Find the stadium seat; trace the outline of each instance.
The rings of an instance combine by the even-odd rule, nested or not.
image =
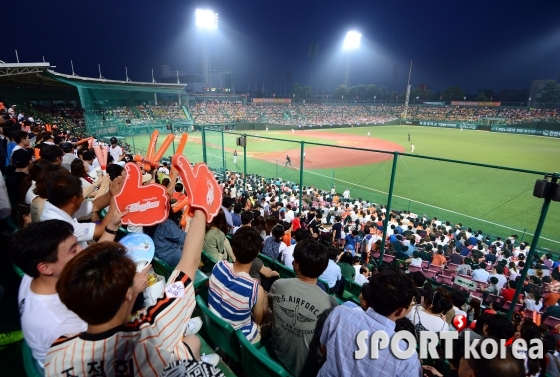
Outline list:
[[[456,270],[447,269],[443,269],[445,270],[442,270],[442,274],[445,276],[452,277],[453,279],[456,275]]]
[[[217,347],[232,359],[238,363],[240,359],[240,352],[239,343],[235,334],[235,331],[231,325],[220,318],[208,308],[202,297],[196,296],[197,307],[201,310],[202,318],[204,325],[204,331],[209,336],[204,338],[213,341],[215,347]]]
[[[437,266],[432,264],[429,269],[437,272],[438,274],[438,275],[442,273],[443,269],[443,266]]]
[[[267,351],[267,347],[263,346],[258,349],[248,341],[241,331],[237,331],[236,335],[241,347],[241,362],[247,375],[253,377],[267,377],[272,376],[287,377],[292,375],[287,371],[277,362],[273,360]]]
[[[496,302],[500,303],[503,301],[503,297],[489,293],[486,299],[486,302],[490,303],[491,302]]]
[[[25,274],[15,263],[12,263],[12,268],[17,275],[22,279]]]
[[[154,256],[151,263],[155,273],[164,277],[166,282],[167,282],[173,270],[166,262]]]
[[[275,260],[274,265],[274,270],[278,272],[280,274],[280,278],[294,278],[296,277],[296,273],[291,269],[287,267],[281,263]]]
[[[436,282],[443,284],[450,285],[450,286],[453,284],[452,277],[448,276],[440,275],[436,277]]]
[[[44,377],[44,371],[37,361],[33,358],[32,351],[24,340],[22,343],[22,356],[25,370],[27,377]]]
[[[422,271],[422,267],[409,265],[408,268],[409,273],[417,272],[421,272]]]
[[[437,272],[432,270],[422,270],[423,275],[428,279],[435,279],[437,274]]]
[[[323,280],[319,279],[318,278],[318,282],[319,282],[325,287],[326,293],[330,295],[331,294],[332,294],[331,288],[329,288],[329,286],[327,282]]]
[[[552,316],[548,316],[544,321],[543,323],[548,326],[553,327],[560,325],[560,319]]]
[[[511,301],[506,301],[508,302],[504,303],[502,307],[504,311],[509,311],[510,307],[512,303]],[[515,306],[515,312],[517,312],[521,310],[523,306],[523,304],[519,303],[518,302]]]
[[[391,263],[395,260],[395,256],[394,255],[390,255],[384,254],[383,258],[383,262],[386,263]]]
[[[422,261],[422,267],[423,269],[427,269],[429,266],[429,262],[427,261]]]
[[[271,258],[261,253],[260,253],[256,256],[263,262],[264,266],[265,266],[271,269],[274,269],[274,265],[275,261]]]
[[[211,273],[214,266],[217,262],[217,261],[210,256],[205,250],[202,250],[201,260],[203,264],[203,266],[201,270],[206,273]]]
[[[451,263],[449,263],[447,267],[450,270],[456,271],[458,269],[459,265]]]

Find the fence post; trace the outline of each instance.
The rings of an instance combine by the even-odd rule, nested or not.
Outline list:
[[[132,138],[132,142],[133,148],[132,146],[133,152],[133,154],[137,154],[135,144],[135,138],[133,133]]]
[[[243,134],[244,142],[245,140],[243,147],[244,166],[244,191],[248,190],[247,189],[246,183],[247,167],[247,161],[246,142],[246,134]]]
[[[299,190],[299,213],[302,213],[302,204],[303,186],[303,182],[304,162],[304,153],[305,142],[301,140],[300,161],[300,169]]]
[[[201,126],[202,136],[202,146],[203,158],[203,162],[207,165],[208,165],[207,160],[206,141],[206,133],[205,126]]]
[[[530,250],[525,260],[532,261],[535,253],[540,236],[547,214],[551,200],[551,188],[545,191],[545,196],[540,215],[536,229],[531,244]],[[508,320],[512,319],[516,304],[519,296],[523,287],[522,281],[523,283],[526,278],[528,270],[531,266],[531,263],[526,263],[522,271],[521,276],[514,295],[509,309],[507,315]],[[551,177],[551,182],[556,183],[560,177],[560,174],[556,172]]]
[[[383,259],[385,248],[385,244],[387,236],[387,232],[389,215],[391,210],[392,199],[395,179],[397,167],[397,164],[399,153],[394,151],[393,156],[393,160],[392,171],[390,181],[390,185],[388,195],[386,213],[384,221],[383,237],[381,245],[379,264],[383,264]]]
[[[222,166],[224,174],[225,174],[226,168],[226,157],[225,153],[224,134],[224,129],[222,126],[221,133],[221,138],[222,156]]]

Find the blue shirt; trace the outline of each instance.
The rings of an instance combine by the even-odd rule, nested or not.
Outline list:
[[[231,213],[232,221],[234,227],[238,227],[241,226],[241,220],[240,215],[235,213]]]
[[[417,354],[408,359],[400,360],[391,354],[390,347],[379,350],[379,359],[370,359],[369,336],[377,331],[385,331],[390,338],[395,332],[395,322],[369,308],[366,312],[343,306],[339,306],[332,311],[324,325],[320,338],[320,342],[326,349],[326,361],[318,373],[318,377],[345,376],[407,377],[411,376],[418,377],[422,376],[420,361]],[[367,330],[369,334],[366,342],[368,349],[366,356],[360,360],[355,359],[354,352],[358,350],[355,337],[363,330]],[[406,343],[402,340],[399,344],[401,350],[407,349]]]
[[[339,266],[332,260],[329,259],[328,265],[324,272],[319,276],[319,279],[323,280],[328,283],[329,287],[329,288],[333,288],[338,280],[340,280],[342,276],[341,270]]]
[[[357,237],[352,236],[351,234],[347,234],[345,238],[345,247],[349,246],[347,245],[352,245],[354,248],[355,251],[356,247]]]
[[[178,264],[182,255],[184,242],[187,234],[179,228],[172,220],[168,219],[157,226],[153,236],[153,239],[155,247],[155,255],[159,258],[163,260],[173,268]]]

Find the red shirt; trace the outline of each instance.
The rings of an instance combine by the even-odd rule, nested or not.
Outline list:
[[[297,229],[301,228],[300,219],[296,217],[292,221],[292,230],[294,233]]]
[[[503,288],[501,292],[503,297],[504,297],[505,302],[512,301],[515,294],[515,289],[511,288]]]

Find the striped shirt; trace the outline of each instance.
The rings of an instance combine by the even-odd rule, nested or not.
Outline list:
[[[143,310],[126,324],[98,334],[83,333],[61,337],[52,345],[45,362],[45,377],[68,376],[112,376],[116,377],[135,376],[158,376],[165,366],[176,360],[191,358],[186,346],[182,341],[185,329],[195,307],[195,295],[191,279],[181,271],[174,271],[165,290],[155,304]]]
[[[251,278],[249,274],[244,272],[238,273],[234,271],[233,264],[226,261],[221,261],[214,266],[209,283],[209,291],[208,300],[209,308],[216,314],[230,324],[236,330],[240,329],[250,342],[258,335],[258,329],[252,318],[252,309],[257,302],[258,292],[258,280]]]

